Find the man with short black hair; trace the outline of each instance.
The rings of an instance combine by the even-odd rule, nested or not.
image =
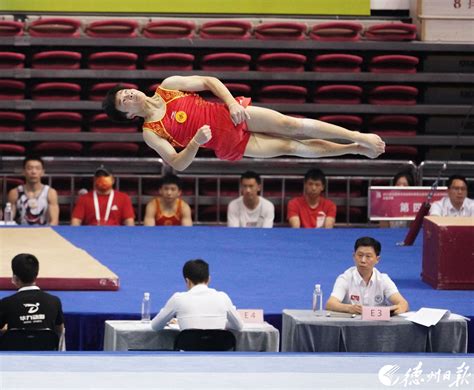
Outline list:
[[[130,226],[134,226],[134,221],[135,215],[130,197],[125,193],[113,189],[115,179],[110,170],[102,165],[96,171],[94,175],[94,190],[83,195],[79,198],[73,210],[71,222],[71,226],[89,225],[112,226],[118,226],[123,225]]]
[[[25,179],[25,184],[20,185],[8,192],[8,202],[11,203],[13,217],[17,224],[22,225],[58,225],[59,221],[59,208],[57,191],[48,185],[42,184],[41,180],[45,173],[43,160],[39,156],[33,155],[28,155],[23,162],[23,172]]]
[[[305,174],[304,181],[304,191],[303,195],[290,200],[288,204],[288,210],[287,214],[289,223],[292,228],[333,228],[335,223],[337,209],[335,203],[323,196],[326,183],[326,178],[323,172],[319,169],[311,169]]]
[[[250,171],[246,171],[241,175],[240,186],[241,196],[231,201],[228,206],[227,213],[227,227],[258,227],[269,228],[273,227],[274,217],[274,206],[271,202],[259,195],[261,188],[261,178],[256,172]]]
[[[175,293],[152,321],[151,325],[154,330],[159,330],[165,327],[167,323],[175,317],[181,330],[193,328],[198,329],[236,329],[241,330],[243,327],[243,323],[231,300],[227,294],[208,287],[210,279],[209,270],[209,265],[203,260],[197,259],[195,260],[189,260],[183,267],[183,275],[188,291]]]
[[[467,197],[468,193],[468,186],[466,178],[460,175],[453,175],[448,178],[447,186],[448,188],[448,196],[444,197],[438,201],[434,202],[431,206],[430,211],[430,215],[436,216],[465,217],[474,217],[474,200]]]
[[[18,328],[31,329],[43,329],[48,328],[56,331],[60,336],[64,328],[64,322],[61,302],[59,298],[43,291],[36,285],[36,280],[39,270],[39,263],[37,259],[33,254],[23,253],[15,256],[12,260],[11,266],[13,274],[12,281],[18,289],[17,293],[0,300],[0,329],[6,325],[8,329]]]
[[[354,247],[353,259],[356,265],[348,269],[336,279],[332,293],[326,304],[326,309],[329,310],[354,314],[362,314],[362,306],[385,306],[392,305],[393,314],[400,314],[408,311],[408,303],[399,292],[395,284],[387,274],[379,272],[374,266],[380,261],[381,243],[372,237],[362,237],[356,240]]]
[[[167,174],[160,179],[159,188],[159,196],[149,201],[146,207],[144,222],[144,226],[192,226],[191,207],[181,198],[182,192],[182,184],[181,180],[177,175],[171,174]]]

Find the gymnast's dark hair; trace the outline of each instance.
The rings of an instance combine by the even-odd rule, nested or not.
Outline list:
[[[107,93],[102,103],[102,108],[106,113],[110,119],[119,122],[129,121],[133,121],[133,119],[126,118],[126,114],[118,110],[115,105],[116,96],[117,92],[127,88],[121,84],[117,84],[117,85],[110,89]]]
[[[173,184],[177,186],[180,191],[182,188],[182,182],[180,178],[176,175],[172,174],[167,174],[161,178],[159,182],[159,188],[163,187],[164,185],[168,185]]]

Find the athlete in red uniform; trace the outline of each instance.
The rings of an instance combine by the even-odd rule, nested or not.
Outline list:
[[[235,99],[222,82],[213,77],[197,76],[174,76],[164,79],[154,96],[150,97],[135,89],[125,89],[119,85],[110,90],[103,104],[103,108],[112,119],[121,120],[131,120],[138,116],[144,118],[143,135],[145,142],[161,156],[165,162],[178,171],[186,169],[192,162],[200,146],[211,147],[220,159],[239,160],[242,156],[264,158],[288,155],[310,158],[327,157],[348,154],[361,154],[373,159],[385,151],[385,144],[380,137],[374,134],[364,134],[317,120],[290,117],[273,110],[248,105],[250,100],[243,98]],[[223,103],[211,103],[204,100],[194,92],[208,90],[221,99]],[[324,139],[343,139],[353,142],[348,144],[341,144],[323,140]],[[173,146],[182,146],[183,150],[178,153]]]

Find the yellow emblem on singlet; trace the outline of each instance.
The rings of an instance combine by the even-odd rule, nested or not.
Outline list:
[[[186,112],[182,111],[177,111],[179,112],[176,112],[175,118],[178,123],[183,123],[187,120],[187,116]]]

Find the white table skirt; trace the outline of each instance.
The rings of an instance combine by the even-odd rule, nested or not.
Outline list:
[[[157,332],[151,329],[150,322],[132,321],[105,321],[104,347],[104,351],[151,350],[173,350],[174,341],[179,332],[177,329],[164,329]],[[275,352],[279,352],[279,331],[267,322],[263,324],[246,324],[242,331],[232,331],[236,337],[237,344],[236,347],[237,351]]]

